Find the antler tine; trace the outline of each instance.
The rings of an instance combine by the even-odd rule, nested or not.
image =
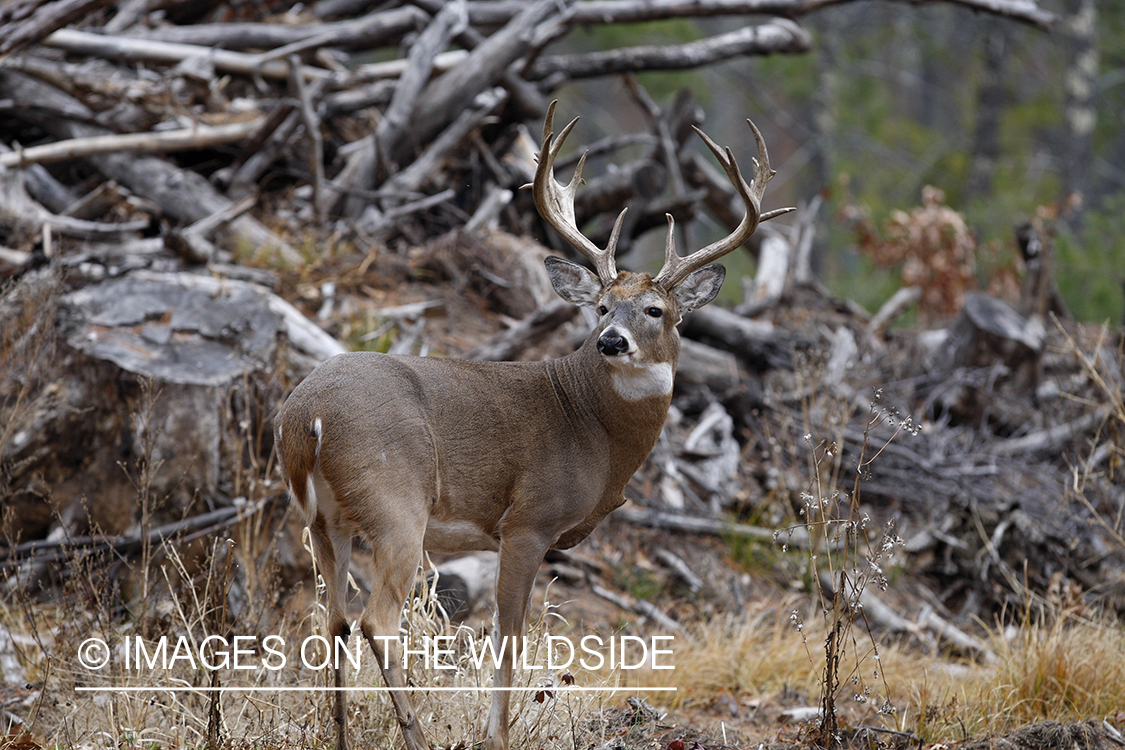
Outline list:
[[[553,170],[555,160],[566,138],[580,118],[573,119],[555,139],[552,130],[556,100],[549,105],[545,120],[541,148],[537,158],[537,167],[533,185],[534,202],[545,221],[552,227],[571,245],[593,263],[596,273],[603,284],[607,284],[616,278],[615,253],[625,212],[624,209],[616,220],[609,243],[605,249],[600,249],[589,239],[582,234],[576,225],[574,206],[574,196],[579,185],[583,183],[581,174],[586,158],[584,153],[580,159],[570,182],[564,187],[555,180]]]
[[[665,264],[654,280],[669,290],[681,283],[695,270],[731,252],[743,244],[754,232],[760,223],[796,209],[794,208],[777,209],[763,215],[759,208],[766,184],[776,172],[770,168],[767,149],[760,132],[751,121],[747,120],[757,142],[758,158],[753,159],[754,173],[751,184],[747,185],[730,148],[721,148],[698,127],[693,128],[715,156],[724,169],[746,206],[746,213],[738,226],[730,235],[687,256],[680,257],[675,249],[671,216],[669,222]]]

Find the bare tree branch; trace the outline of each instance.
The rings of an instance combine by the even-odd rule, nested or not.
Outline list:
[[[254,120],[215,126],[201,126],[170,131],[122,134],[97,135],[70,139],[0,154],[0,167],[23,167],[35,163],[50,163],[98,154],[125,152],[156,153],[199,148],[240,141],[254,132],[264,122],[263,117]]]
[[[569,79],[596,77],[645,70],[672,70],[699,67],[742,55],[762,55],[774,53],[804,53],[811,47],[811,35],[792,20],[776,19],[766,24],[745,27],[736,31],[680,45],[644,46],[581,54],[546,57],[535,63],[528,77],[536,81],[560,74]]]
[[[361,18],[337,22],[314,24],[274,24],[243,22],[198,24],[179,26],[168,26],[138,32],[131,35],[141,39],[230,49],[270,49],[321,37],[330,39],[322,45],[344,49],[370,49],[394,43],[406,34],[422,28],[428,21],[428,15],[418,8],[408,5],[403,7],[366,15]]]
[[[32,45],[48,35],[72,22],[80,19],[109,4],[111,0],[59,0],[40,5],[28,18],[13,19],[7,23],[0,24],[0,59],[14,52]]]
[[[556,17],[560,7],[567,7],[559,0],[540,0],[531,4],[521,4],[521,12],[508,24],[474,49],[465,63],[447,71],[425,89],[411,120],[412,129],[419,143],[425,143],[467,107],[479,93],[495,85],[510,65],[531,50],[540,25]],[[400,154],[391,154],[392,160],[400,162],[405,161]]]
[[[854,0],[591,0],[576,4],[570,22],[576,25],[641,22],[680,17],[701,17],[747,15],[753,14],[797,17],[825,7],[847,3]],[[1042,9],[1035,0],[898,0],[913,5],[946,1],[980,11],[991,13],[1047,29],[1059,19],[1055,14]],[[469,2],[470,23],[481,26],[492,26],[504,23],[524,6],[523,0],[505,0],[498,2]]]

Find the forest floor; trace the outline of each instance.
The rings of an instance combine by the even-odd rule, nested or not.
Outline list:
[[[559,123],[583,114],[564,160],[574,165],[584,137],[593,149],[575,220],[602,247],[622,206],[631,207],[617,255],[639,268],[648,230],[676,213],[680,238],[734,230],[747,207],[693,139],[705,116],[687,91],[660,105],[632,73],[647,70],[645,48],[620,47],[627,67],[591,71],[611,83],[613,107],[589,108],[565,87],[593,62],[623,56],[541,55],[550,40],[596,21],[551,3],[493,3],[507,20],[483,22],[455,3],[379,3],[354,19],[344,3],[314,2],[291,14],[264,5],[188,4],[9,3],[0,91],[4,116],[0,220],[0,748],[319,748],[333,745],[331,671],[303,660],[324,626],[306,533],[290,511],[272,447],[272,415],[313,363],[345,348],[459,357],[556,303],[541,258],[560,249],[523,186],[534,177],[549,100],[561,97]],[[1079,750],[1125,745],[1125,491],[1125,381],[1120,332],[1078,323],[1052,305],[1051,230],[1036,217],[998,288],[976,293],[976,240],[964,219],[927,188],[924,206],[898,212],[883,239],[859,206],[846,208],[859,251],[903,267],[903,302],[873,314],[828,293],[808,275],[819,199],[750,249],[758,276],[739,289],[733,270],[719,301],[688,316],[675,396],[661,441],[626,490],[627,502],[576,549],[547,557],[533,595],[530,653],[549,655],[551,641],[617,643],[617,664],[520,669],[513,747],[588,750],[802,747]],[[408,665],[419,717],[436,748],[476,748],[484,738],[492,671],[472,658],[492,626],[487,593],[451,624],[422,585],[406,616],[415,649],[437,636],[456,636],[446,661]],[[348,670],[350,727],[355,748],[397,747],[401,739],[371,658]],[[758,52],[804,49],[813,38],[789,17],[738,31]],[[517,354],[526,359],[563,356],[591,325],[576,313]],[[1035,3],[962,0],[962,4],[1047,25]],[[668,19],[712,3],[635,4]],[[713,61],[749,54],[722,42],[726,34],[702,40]],[[747,168],[753,148],[739,114],[732,150]],[[700,64],[694,42],[665,47],[688,67]],[[358,593],[371,589],[360,548],[351,572]],[[1036,271],[1014,260],[1029,247]],[[736,249],[730,267],[754,265]],[[199,379],[205,359],[219,374]]]
[[[872,554],[858,543],[818,555],[805,548],[723,534],[696,534],[648,528],[613,514],[583,544],[543,565],[533,599],[532,642],[542,649],[546,635],[578,643],[587,636],[666,646],[668,670],[655,670],[656,655],[619,669],[522,670],[514,747],[678,750],[839,745],[888,748],[1005,747],[1044,750],[1117,747],[1125,720],[1125,629],[1067,580],[1027,599],[1026,608],[989,615],[985,609],[956,620],[965,645],[934,629],[927,594],[934,586],[928,556],[901,551],[880,559],[885,575],[866,581],[866,591],[906,617],[897,630],[876,617],[869,598],[848,617],[840,615],[830,582]],[[26,665],[27,683],[6,686],[4,709],[26,723],[12,727],[3,747],[326,747],[332,742],[330,693],[308,691],[328,684],[327,671],[295,668],[217,675],[181,661],[159,673],[159,684],[184,686],[186,693],[123,692],[151,684],[152,671],[96,673],[75,666],[84,639],[100,636],[119,657],[135,638],[180,637],[212,626],[230,603],[230,571],[216,554],[200,569],[206,549],[167,550],[149,575],[124,568],[127,617],[105,581],[124,570],[113,561],[78,561],[58,591],[32,596],[9,589],[0,612],[0,633],[8,635]],[[426,319],[424,341],[438,353],[463,352],[503,326],[484,298],[464,283],[393,283],[386,269],[358,279],[359,258],[330,258],[280,282],[284,294],[311,315],[323,308],[325,281],[335,283],[336,312],[322,323],[340,339],[355,342],[384,308],[440,298],[446,314]],[[279,635],[292,645],[316,633],[320,616],[299,527],[283,508],[280,479],[271,473],[260,489],[272,501],[264,519],[234,528],[235,544],[269,562],[245,588],[242,616],[224,634]],[[436,748],[469,748],[482,737],[488,693],[416,693],[420,715]],[[392,747],[400,743],[385,694],[351,694],[351,730],[357,747]],[[491,606],[487,596],[451,625],[422,599],[410,614],[412,632],[481,640],[489,630]],[[458,641],[453,674],[415,664],[409,676],[416,687],[487,687],[490,672],[469,665],[471,648]],[[626,510],[641,510],[658,482],[651,461],[628,489]],[[776,513],[762,500],[755,522],[782,532],[796,524],[792,511]],[[556,333],[527,356],[552,356],[566,352],[568,336]],[[368,664],[348,678],[351,685],[381,686],[379,673]],[[435,259],[432,248],[409,260],[413,272],[451,261]],[[360,591],[367,589],[363,552],[356,553],[352,574]],[[690,576],[663,561],[667,550],[686,563]],[[177,575],[195,580],[194,588],[166,587]],[[208,687],[235,688],[222,696],[190,691]],[[835,658],[836,676],[827,678],[825,653]],[[292,558],[281,564],[268,556],[280,549]],[[835,727],[824,720],[827,699]]]

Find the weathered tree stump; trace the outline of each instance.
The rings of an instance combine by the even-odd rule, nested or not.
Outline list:
[[[22,325],[23,336],[5,349],[9,355],[29,354],[3,375],[0,422],[0,498],[9,511],[3,522],[8,540],[44,539],[52,528],[65,536],[135,532],[140,522],[163,523],[226,505],[247,494],[248,467],[264,465],[272,446],[271,405],[316,362],[343,348],[322,332],[301,323],[305,317],[275,295],[256,285],[185,274],[138,273],[64,293],[61,279],[49,268],[27,274],[5,299],[0,312],[4,325]]]
[[[1038,381],[1039,363],[1045,339],[1043,320],[1037,316],[1025,318],[1001,301],[982,293],[968,293],[962,311],[945,342],[931,362],[931,368],[939,379],[955,381],[954,372],[963,369],[998,368],[993,383],[1012,380],[1018,389],[1034,395]],[[951,387],[941,403],[946,408],[967,418],[979,415],[988,405],[988,395],[981,388]]]

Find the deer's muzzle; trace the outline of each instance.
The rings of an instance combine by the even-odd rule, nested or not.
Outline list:
[[[617,356],[627,353],[630,347],[627,339],[622,335],[611,329],[605,332],[597,341],[597,348],[600,353],[606,356]]]

